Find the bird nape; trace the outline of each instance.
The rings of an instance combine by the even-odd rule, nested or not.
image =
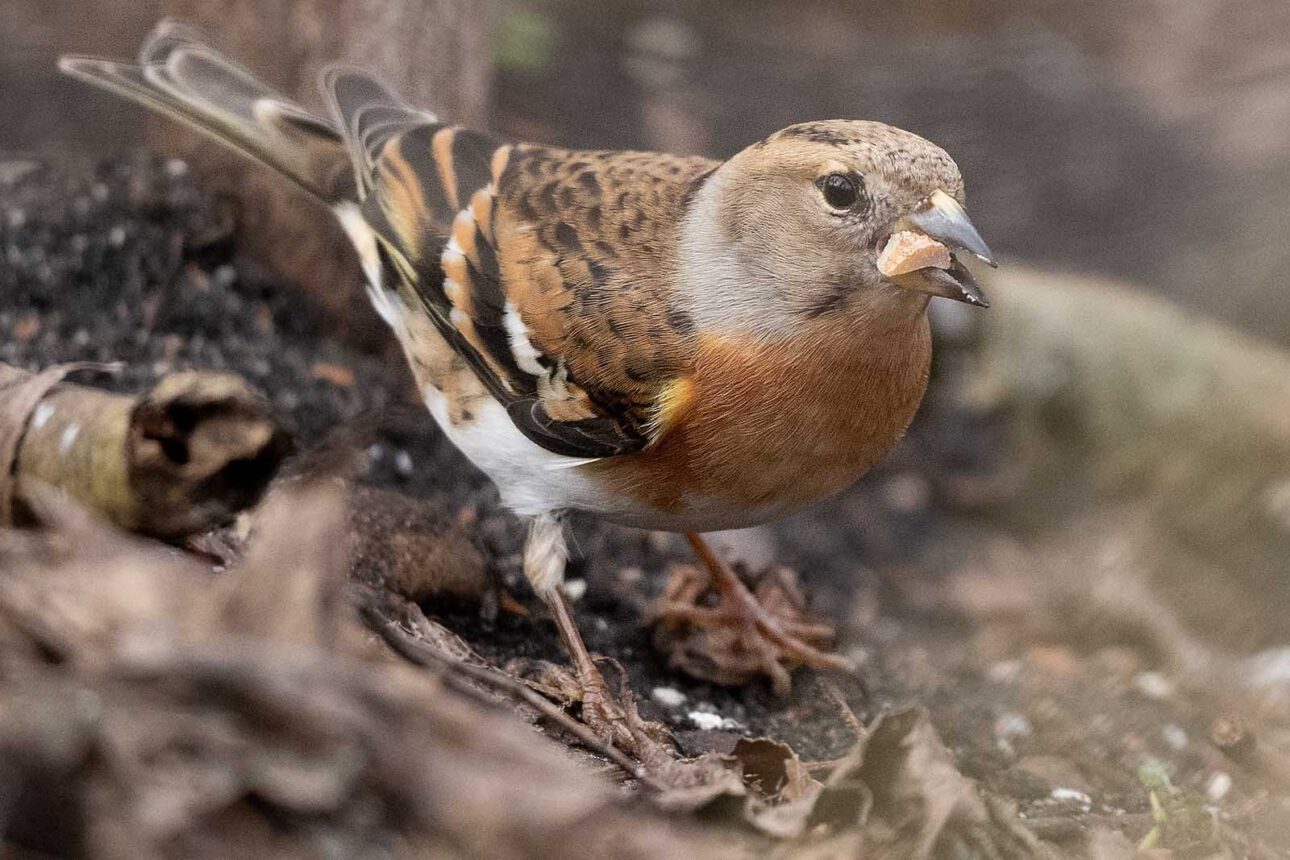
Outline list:
[[[563,515],[578,510],[637,527],[684,532],[711,576],[716,602],[663,609],[696,628],[732,628],[784,678],[786,665],[849,670],[846,660],[824,649],[832,630],[774,614],[708,547],[699,533],[764,523],[844,490],[886,454],[907,428],[925,392],[931,353],[926,306],[934,295],[984,307],[987,299],[957,255],[965,251],[993,266],[992,254],[966,215],[962,177],[950,155],[919,136],[876,122],[837,120],[791,125],[724,161],[646,152],[583,151],[501,140],[411,106],[366,73],[339,67],[322,76],[330,117],[316,117],[259,81],[180,22],[162,21],[142,47],[137,64],[65,56],[61,69],[187,124],[278,171],[333,210],[360,255],[370,298],[401,344],[429,410],[449,439],[495,482],[506,505],[530,522],[523,571],[552,612],[582,688],[582,719],[602,736],[646,760],[659,735],[614,698],[581,637],[562,587],[567,552]]]

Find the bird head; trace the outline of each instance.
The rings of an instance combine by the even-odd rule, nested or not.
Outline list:
[[[742,151],[718,168],[697,192],[682,234],[683,257],[701,274],[707,296],[698,300],[731,326],[768,330],[797,318],[841,314],[871,318],[885,310],[923,310],[929,296],[941,296],[979,306],[988,302],[961,259],[969,253],[994,266],[991,252],[965,213],[963,181],[957,165],[944,150],[915,134],[876,122],[834,120],[793,125]]]

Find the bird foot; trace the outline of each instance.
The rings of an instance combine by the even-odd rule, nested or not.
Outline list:
[[[566,706],[577,704],[581,721],[605,743],[631,755],[648,771],[654,771],[661,763],[675,760],[674,750],[669,733],[664,725],[641,718],[624,669],[615,661],[599,658],[615,667],[620,677],[621,693],[615,694],[601,671],[594,664],[574,672],[562,666],[546,663],[542,665],[539,678],[534,685],[549,697],[563,701]]]
[[[662,595],[647,612],[655,628],[655,644],[668,656],[671,665],[699,679],[738,686],[760,676],[768,677],[776,694],[786,695],[791,688],[791,672],[800,666],[854,673],[852,662],[825,649],[836,637],[831,625],[810,621],[793,571],[779,566],[762,574],[753,590],[736,577],[725,587],[697,567],[685,566],[675,570]]]
[[[582,690],[581,715],[584,722],[604,740],[633,755],[649,769],[659,760],[673,760],[671,738],[664,725],[641,718],[624,670],[615,662],[620,675],[621,694],[615,697],[599,669],[580,681]]]

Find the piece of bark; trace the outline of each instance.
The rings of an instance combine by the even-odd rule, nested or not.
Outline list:
[[[172,539],[208,529],[257,501],[290,448],[290,438],[269,410],[268,404],[238,377],[226,374],[189,372],[166,375],[142,396],[129,396],[61,382],[58,367],[38,374],[0,365],[0,438],[16,440],[11,447],[0,445],[0,491],[5,497],[3,513],[29,517],[35,488],[49,485],[64,491],[80,503],[123,528]]]
[[[361,67],[381,77],[410,104],[430,108],[452,122],[484,127],[491,79],[490,8],[489,0],[413,0],[397,3],[363,0],[167,0],[160,11],[196,25],[219,48],[267,82],[313,111],[322,112],[317,82],[319,73],[331,62]],[[156,118],[149,128],[154,144],[189,161],[208,185],[236,200],[241,243],[279,275],[299,284],[320,306],[340,337],[359,345],[384,345],[390,342],[364,294],[362,276],[350,244],[333,218],[289,181],[170,121]]]

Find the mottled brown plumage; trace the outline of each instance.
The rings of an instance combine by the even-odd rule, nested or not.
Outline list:
[[[686,375],[697,340],[692,322],[683,308],[669,306],[670,287],[676,278],[678,214],[684,211],[687,196],[716,162],[656,154],[577,151],[528,145],[514,146],[477,137],[469,148],[459,146],[463,131],[425,120],[383,140],[371,155],[371,177],[363,210],[393,253],[407,262],[395,273],[408,289],[432,307],[476,357],[487,386],[511,398],[535,397],[541,414],[521,413],[519,419],[541,422],[529,432],[560,453],[601,457],[646,447],[659,427],[660,397],[675,380]],[[549,440],[542,431],[555,426],[581,424],[589,431],[582,438]],[[522,323],[527,350],[520,356],[515,349],[515,321]]]
[[[500,182],[494,234],[508,299],[518,308],[534,348],[553,364],[565,368],[571,382],[586,393],[591,407],[621,419],[630,432],[647,440],[662,389],[689,371],[696,340],[693,324],[684,309],[671,305],[670,288],[676,279],[677,216],[697,181],[716,165],[706,159],[669,157],[651,153],[580,152],[528,146],[518,148]]]

